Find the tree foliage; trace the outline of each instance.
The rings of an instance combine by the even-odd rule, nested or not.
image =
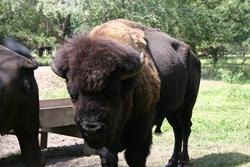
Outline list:
[[[6,35],[16,37],[26,42],[30,47],[34,48],[38,45],[45,44],[55,45],[63,42],[66,38],[71,36],[75,33],[87,31],[90,28],[106,21],[118,18],[125,18],[136,21],[148,26],[158,28],[165,32],[190,44],[198,53],[217,57],[228,53],[242,55],[249,53],[250,34],[249,30],[250,16],[250,2],[245,0],[210,0],[206,1],[200,0],[189,0],[185,1],[179,0],[160,0],[156,1],[150,0],[101,0],[42,0],[2,0],[0,3],[0,36]]]

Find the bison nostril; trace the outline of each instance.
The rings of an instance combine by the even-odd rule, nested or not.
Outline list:
[[[85,122],[84,121],[81,125],[82,129],[87,132],[97,132],[101,130],[102,129],[102,125],[101,127],[100,123]]]

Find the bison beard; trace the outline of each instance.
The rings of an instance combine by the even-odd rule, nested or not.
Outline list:
[[[91,147],[100,149],[100,154],[102,166],[109,167],[117,166],[117,153],[125,149],[125,157],[129,166],[144,167],[146,162],[152,140],[152,129],[154,122],[160,127],[162,120],[166,117],[174,130],[175,136],[175,146],[173,154],[167,166],[174,167],[178,165],[183,166],[188,166],[189,159],[187,149],[187,143],[190,132],[192,111],[198,91],[200,76],[200,62],[191,51],[188,45],[173,38],[157,30],[142,26],[136,23],[126,20],[118,19],[96,27],[84,35],[75,37],[71,39],[63,45],[52,62],[51,67],[54,72],[66,80],[67,88],[70,95],[75,113],[75,119],[84,139]]]

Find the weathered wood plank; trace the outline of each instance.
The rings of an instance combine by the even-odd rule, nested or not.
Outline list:
[[[48,140],[48,132],[45,132],[41,131],[40,134],[41,135],[40,138],[40,145],[41,149],[43,149],[47,148]]]
[[[67,126],[59,127],[51,128],[41,129],[42,132],[47,132],[59,134],[64,135],[75,137],[81,138],[81,136],[80,132],[77,127],[76,125],[69,125],[71,126]]]
[[[67,106],[53,107],[44,108],[40,108],[39,116],[40,122],[40,127],[43,128],[48,128],[64,126],[73,125],[75,124],[74,118],[74,114],[73,109],[71,105]]]
[[[69,98],[64,98],[66,99],[60,99],[44,100],[40,100],[40,114],[39,112],[40,126],[42,128],[50,128],[64,126],[73,125],[75,124],[74,119],[74,113],[73,111],[71,102]]]
[[[63,99],[58,99],[44,100],[40,100],[40,109],[45,108],[54,107],[67,106],[72,105],[71,100],[69,98],[65,98]]]

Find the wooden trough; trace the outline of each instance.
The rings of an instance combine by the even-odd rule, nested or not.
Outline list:
[[[81,137],[79,132],[75,124],[74,118],[74,114],[71,102],[69,98],[65,98],[67,99],[62,99],[44,100],[40,100],[40,111],[39,115],[40,123],[40,131],[41,135],[40,144],[41,148],[45,148],[47,147],[48,137],[48,132],[60,134],[75,137]]]

